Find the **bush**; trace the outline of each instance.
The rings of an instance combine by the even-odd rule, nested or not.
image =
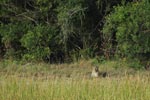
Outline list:
[[[104,38],[107,39],[106,47],[108,47],[109,51],[113,50],[115,47],[115,52],[121,56],[130,57],[135,57],[144,56],[144,54],[146,54],[150,53],[150,6],[150,2],[147,0],[140,2],[135,2],[122,6],[118,6],[114,7],[114,11],[107,16],[105,24],[103,28]]]
[[[22,47],[23,46],[26,50],[26,51],[23,57],[24,59],[29,60],[42,60],[43,58],[44,57],[49,56],[51,52],[50,43],[51,40],[53,36],[54,35],[56,34],[55,29],[52,27],[45,26],[39,25],[35,27],[34,26],[32,30],[27,30],[29,31],[25,34],[24,35],[21,40]]]
[[[22,49],[23,49],[20,44],[21,44],[20,41],[20,40],[24,33],[26,33],[28,29],[30,26],[30,25],[26,23],[21,23],[17,22],[14,24],[15,23],[5,24],[1,24],[0,26],[0,30],[1,42],[2,48],[0,49],[4,52],[2,52],[6,59],[7,58],[12,58],[12,59],[16,58],[20,58],[21,56]]]

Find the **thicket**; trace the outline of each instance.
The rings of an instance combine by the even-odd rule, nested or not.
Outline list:
[[[116,55],[122,58],[126,57],[127,58],[137,59],[138,60],[143,63],[144,62],[145,62],[149,63],[150,59],[150,1],[146,0],[145,0],[141,2],[133,2],[123,6],[118,6],[114,7],[114,11],[110,13],[110,14],[106,16],[106,21],[103,28],[104,37],[106,42],[105,51],[108,51],[112,54]],[[111,52],[110,51],[114,50]]]
[[[0,58],[5,59],[19,59],[31,61],[33,60],[40,61],[47,61],[52,63],[55,62],[59,63],[77,60],[83,58],[104,57],[108,59],[117,55],[121,57],[138,56],[143,57],[145,56],[149,58],[147,55],[150,51],[150,1],[148,0],[139,1],[131,0],[80,0],[51,0],[53,1],[45,0],[0,0],[0,5]]]

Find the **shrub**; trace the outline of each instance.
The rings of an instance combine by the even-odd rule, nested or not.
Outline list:
[[[15,23],[5,24],[1,24],[0,27],[1,44],[2,46],[3,44],[3,48],[0,49],[3,51],[3,56],[4,54],[5,58],[20,58],[22,50],[23,49],[20,44],[21,44],[19,40],[20,40],[24,33],[26,33],[28,29],[30,26],[30,25],[26,23],[17,22]]]
[[[144,56],[144,54],[146,54],[150,53],[150,6],[150,2],[147,0],[140,2],[135,2],[122,6],[118,6],[114,7],[114,11],[111,13],[106,17],[106,21],[103,28],[104,38],[107,40],[106,43],[107,50],[112,50],[115,48],[116,53],[120,55],[121,56],[130,57],[134,57]]]
[[[21,40],[21,43],[24,48],[26,48],[26,51],[23,57],[24,59],[29,60],[41,60],[44,58],[42,57],[49,56],[51,52],[50,48],[51,49],[49,45],[50,45],[51,38],[52,38],[55,33],[56,35],[55,29],[51,27],[39,25],[35,27],[34,26],[32,30],[27,30],[29,31],[25,34],[24,35]]]

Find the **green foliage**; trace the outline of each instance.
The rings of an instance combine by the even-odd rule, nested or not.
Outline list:
[[[22,58],[25,60],[43,60],[48,59],[46,60],[54,59],[58,59],[60,58],[68,61],[77,60],[81,58],[85,59],[92,58],[96,56],[103,56],[104,52],[104,46],[111,50],[112,46],[104,44],[107,40],[111,34],[106,34],[109,36],[106,38],[102,38],[103,34],[100,30],[102,29],[105,15],[112,11],[112,7],[116,5],[120,5],[122,1],[125,3],[129,2],[131,0],[124,0],[120,1],[116,0],[65,0],[21,0],[22,1],[16,0],[1,0],[0,3],[0,55],[4,56],[2,57],[15,59],[18,58]],[[107,18],[107,23],[104,27],[109,26],[103,30],[109,30],[103,33],[110,33],[113,31],[117,32],[117,39],[122,43],[124,35],[123,37],[122,33],[124,32],[136,34],[138,30],[140,34],[139,36],[132,35],[133,41],[140,43],[144,42],[148,43],[144,45],[139,44],[135,46],[137,52],[141,51],[149,44],[149,35],[146,37],[145,34],[147,34],[147,30],[149,26],[149,21],[143,19],[139,20],[139,17],[136,17],[136,14],[140,14],[145,16],[147,16],[143,14],[149,13],[149,9],[148,4],[143,7],[139,1],[137,4],[128,5],[129,7],[124,6],[120,7],[116,7],[115,9],[114,15],[110,14],[113,17]],[[126,44],[122,45],[122,44],[118,45],[121,52],[126,50],[132,46],[130,41],[126,40]],[[123,21],[126,21],[131,20],[129,24],[123,23]],[[148,52],[150,48],[146,48],[144,52]],[[134,50],[129,49],[127,53]],[[139,23],[140,23],[141,29],[139,30]],[[128,16],[128,13],[132,13]],[[146,8],[147,10],[142,11]],[[135,9],[130,9],[133,7]],[[132,30],[127,30],[132,28]],[[129,43],[131,45],[128,47]],[[135,11],[138,9],[138,12]],[[146,42],[144,39],[146,38]],[[130,15],[135,14],[132,16]]]
[[[120,6],[114,7],[114,11],[106,17],[106,21],[104,26],[103,31],[107,40],[108,44],[111,49],[109,50],[113,49],[114,46],[116,50],[116,51],[119,55],[131,57],[135,57],[136,55],[148,53],[150,52],[150,13],[150,2],[147,0],[140,2],[130,3],[124,6]],[[113,42],[114,40],[117,44],[118,45],[114,45]],[[115,37],[115,38],[113,37],[114,35]]]
[[[75,40],[76,41],[78,41],[79,38],[82,33],[81,34],[82,29],[81,31],[83,20],[85,13],[86,8],[83,6],[82,6],[84,2],[84,0],[75,0],[77,1],[72,0],[66,1],[68,0],[59,2],[59,7],[58,5],[57,10],[58,14],[57,15],[58,21],[59,27],[60,25],[62,35],[61,36],[66,49],[69,48],[68,45],[69,42],[71,42],[69,39],[71,38]],[[70,50],[80,48],[79,44],[80,45],[81,45],[80,43],[76,43],[72,41],[72,46],[73,45],[75,45],[75,47],[68,49]]]
[[[24,35],[21,40],[22,46],[27,49],[25,55],[24,54],[24,59],[35,60],[42,60],[42,58],[47,56],[50,55],[51,51],[51,48],[49,47],[50,43],[51,40],[56,33],[55,29],[52,27],[40,25],[37,26],[32,28],[32,30],[30,30],[25,34]]]
[[[21,56],[22,46],[21,48],[20,42],[21,41],[19,41],[22,36],[27,30],[27,29],[29,26],[28,24],[28,27],[26,23],[22,24],[23,23],[14,23],[16,24],[11,23],[6,25],[5,24],[1,24],[0,27],[0,33],[1,31],[0,35],[3,37],[1,38],[2,44],[3,44],[5,49],[6,49],[5,54],[6,52],[5,57],[8,58],[13,58],[17,57],[17,58]]]

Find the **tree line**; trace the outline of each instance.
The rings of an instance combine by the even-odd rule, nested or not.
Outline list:
[[[45,61],[53,63],[61,63],[65,62],[76,61],[82,58],[87,59],[97,57],[102,57],[105,59],[110,59],[116,57],[125,58],[123,57],[136,58],[140,60],[150,60],[150,0],[1,0],[0,3],[0,56],[1,59],[20,59],[30,61],[34,60],[39,61]]]

